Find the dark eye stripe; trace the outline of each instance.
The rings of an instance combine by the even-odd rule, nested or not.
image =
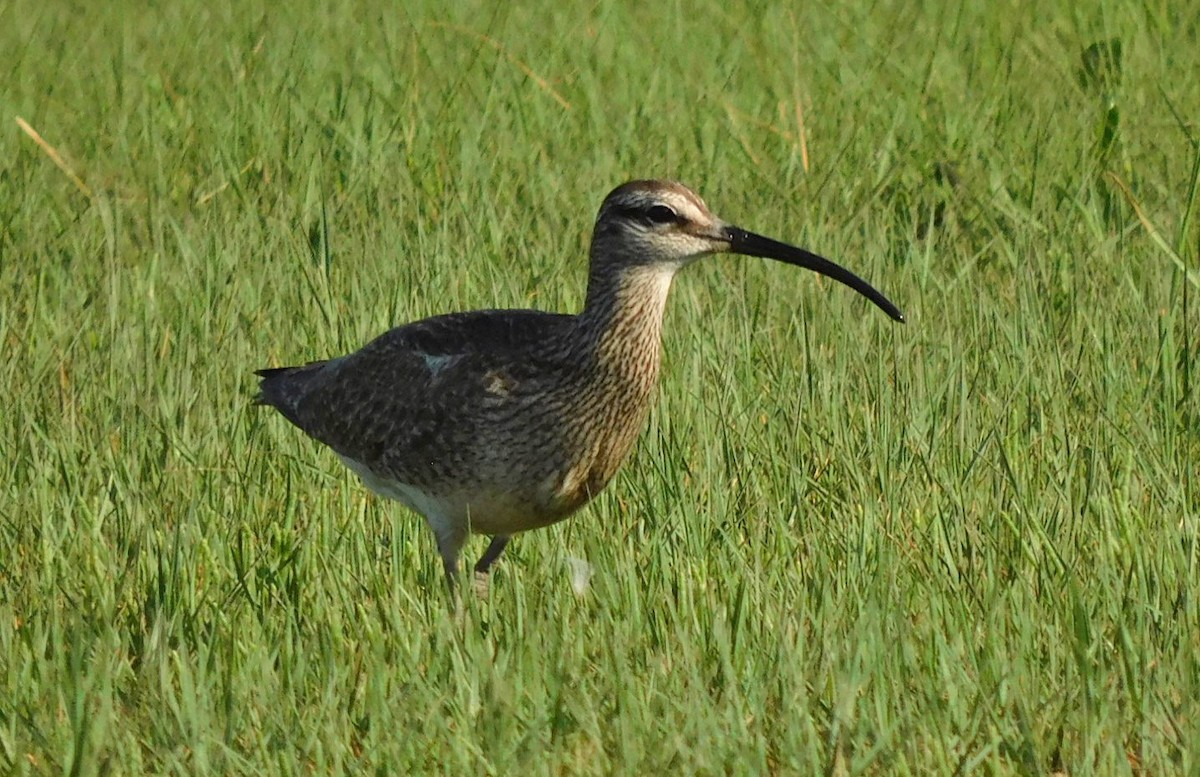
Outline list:
[[[623,219],[640,221],[650,224],[678,223],[684,220],[673,209],[666,205],[657,204],[649,206],[622,205],[614,207]]]

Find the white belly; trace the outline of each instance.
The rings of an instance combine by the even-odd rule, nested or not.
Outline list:
[[[430,526],[440,536],[444,531],[452,529],[465,522],[461,507],[451,500],[429,494],[420,489],[393,479],[381,478],[363,464],[347,457],[337,454],[343,463],[358,475],[368,488],[380,495],[400,502],[410,509],[425,517]]]
[[[511,492],[456,494],[432,494],[420,488],[394,479],[381,477],[360,462],[338,454],[343,463],[360,477],[364,484],[377,494],[398,501],[424,517],[431,528],[439,537],[454,533],[502,534],[508,535],[550,524],[564,516],[554,516],[546,520],[536,520],[539,511],[533,505]]]

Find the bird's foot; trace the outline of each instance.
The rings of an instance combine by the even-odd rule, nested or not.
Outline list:
[[[486,572],[475,571],[473,577],[472,587],[475,594],[480,600],[488,600],[490,591],[490,574]]]

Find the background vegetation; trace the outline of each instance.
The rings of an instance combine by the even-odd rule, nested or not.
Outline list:
[[[84,3],[0,1],[0,695],[0,766],[13,773],[364,773],[1197,774],[1200,736],[1200,262],[1195,210],[1200,160],[1200,20],[1188,3],[633,3],[602,2],[563,9],[488,3]],[[603,497],[567,524],[517,540],[493,581],[491,598],[452,614],[426,528],[401,507],[376,500],[328,454],[272,414],[250,406],[254,368],[345,353],[392,325],[437,312],[482,307],[578,308],[592,217],[603,195],[625,178],[683,178],[724,218],[827,254],[874,281],[909,314],[903,328],[845,289],[772,263],[719,257],[680,276],[670,308],[662,399],[637,454]],[[595,574],[582,596],[571,587],[570,558],[586,559]]]

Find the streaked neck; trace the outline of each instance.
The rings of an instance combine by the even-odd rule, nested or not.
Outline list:
[[[604,273],[605,268],[594,269],[590,279],[585,307],[578,319],[597,362],[605,366],[647,372],[652,379],[656,378],[661,348],[661,333],[666,304],[676,267],[669,265],[643,265],[621,268],[614,272]]]

